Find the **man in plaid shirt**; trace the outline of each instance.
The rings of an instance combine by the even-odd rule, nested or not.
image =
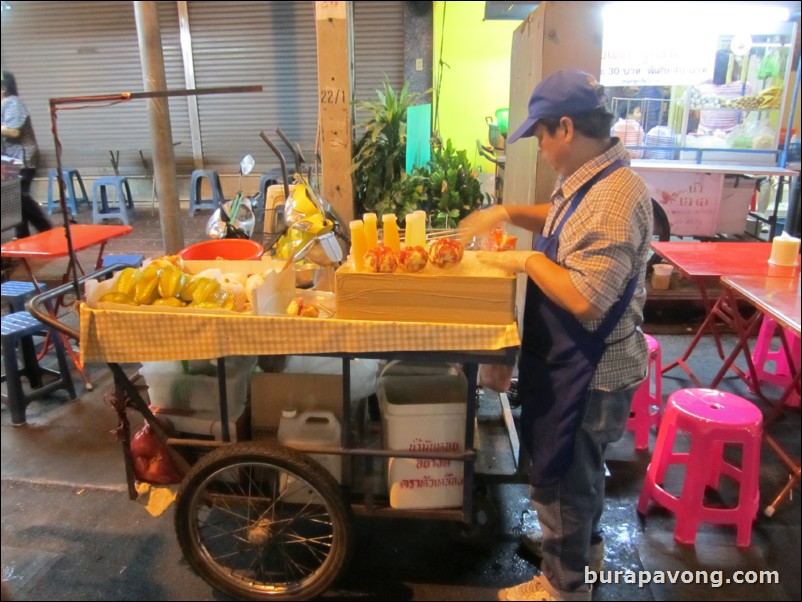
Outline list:
[[[529,103],[529,117],[508,140],[510,144],[523,137],[537,137],[541,154],[560,176],[549,203],[526,206],[498,206],[470,215],[460,223],[470,238],[507,222],[537,233],[533,251],[479,252],[480,261],[528,276],[521,351],[518,390],[522,402],[521,437],[530,454],[530,496],[538,513],[542,536],[524,542],[542,555],[541,574],[522,584],[499,591],[499,600],[591,600],[592,590],[585,571],[601,570],[604,554],[600,522],[604,501],[604,448],[623,435],[633,396],[646,374],[647,346],[640,327],[645,296],[644,280],[653,219],[649,192],[642,179],[629,168],[629,155],[619,139],[610,137],[611,114],[606,111],[604,88],[588,73],[568,69],[547,77],[535,88]]]

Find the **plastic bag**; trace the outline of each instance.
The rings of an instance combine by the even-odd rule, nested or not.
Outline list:
[[[183,475],[174,462],[166,447],[152,430],[150,424],[146,424],[132,437],[130,448],[136,478],[141,481],[153,484],[173,484],[181,482]]]

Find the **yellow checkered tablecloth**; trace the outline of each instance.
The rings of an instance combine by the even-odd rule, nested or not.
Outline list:
[[[80,352],[83,363],[112,362],[120,363],[154,361],[210,359],[227,356],[242,355],[365,353],[416,351],[494,351],[521,344],[516,323],[493,325],[317,319],[284,316],[210,315],[176,312],[171,313],[93,309],[84,304],[80,308]]]

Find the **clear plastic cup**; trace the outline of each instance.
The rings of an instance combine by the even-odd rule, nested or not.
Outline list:
[[[672,265],[666,264],[655,264],[653,267],[653,271],[651,281],[652,288],[656,290],[668,290],[670,287],[671,279],[674,268]]]

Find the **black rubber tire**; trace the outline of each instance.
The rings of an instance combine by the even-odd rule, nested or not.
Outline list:
[[[308,600],[322,594],[340,575],[351,555],[353,536],[351,512],[339,484],[322,466],[298,451],[267,443],[247,442],[223,446],[200,459],[185,477],[177,497],[174,520],[178,541],[189,564],[211,586],[234,599],[253,600]]]

